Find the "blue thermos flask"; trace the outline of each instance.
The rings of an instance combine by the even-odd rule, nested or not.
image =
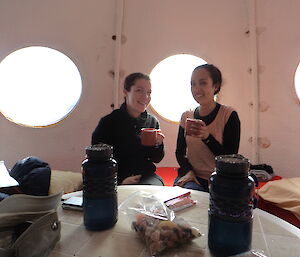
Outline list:
[[[117,162],[112,158],[113,151],[113,147],[109,145],[100,143],[100,144],[90,146],[86,148],[86,158],[82,163],[83,187],[83,203],[84,225],[89,230],[103,230],[113,227],[117,221],[118,217],[117,188]]]
[[[208,216],[209,220],[208,233],[208,246],[212,254],[217,257],[222,257],[229,256],[249,251],[251,247],[252,235],[253,210],[256,206],[255,189],[255,180],[250,173],[250,161],[241,155],[235,154],[233,155],[223,155],[215,157],[215,170],[210,177],[209,194],[210,194]]]

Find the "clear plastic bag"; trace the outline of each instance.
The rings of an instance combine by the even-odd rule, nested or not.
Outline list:
[[[152,194],[142,191],[138,191],[129,196],[125,201],[120,204],[119,211],[123,212],[128,218],[133,230],[135,230],[140,237],[146,244],[152,256],[158,254],[167,249],[172,248],[181,244],[189,242],[194,239],[201,236],[201,234],[198,229],[192,227],[183,219],[179,217],[176,217],[174,211],[167,208],[165,204]]]
[[[256,250],[253,250],[243,253],[232,256],[230,257],[267,257],[267,254],[266,256],[263,250],[254,249]]]

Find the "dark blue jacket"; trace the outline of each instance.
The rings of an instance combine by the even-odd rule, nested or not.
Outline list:
[[[51,174],[51,170],[48,164],[37,157],[31,156],[18,161],[17,161],[11,170],[10,175],[17,180],[23,193],[26,194],[40,196],[47,196],[49,191]]]
[[[159,123],[157,119],[146,111],[141,114],[138,118],[133,118],[128,114],[126,104],[122,104],[120,108],[115,110],[108,115],[100,119],[99,123],[92,135],[92,144],[104,143],[113,146],[113,153],[114,157],[118,163],[118,182],[119,184],[127,177],[134,175],[139,175],[146,176],[154,173],[156,169],[155,163],[160,162],[164,156],[164,145],[162,144],[156,147],[148,147],[141,145],[140,133],[142,128],[159,128]]]

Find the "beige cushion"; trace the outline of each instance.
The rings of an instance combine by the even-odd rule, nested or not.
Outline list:
[[[51,178],[50,182],[49,195],[59,193],[59,192],[68,193],[80,190],[82,189],[82,174],[78,172],[64,171],[56,170],[52,170],[51,173]]]
[[[265,200],[273,203],[277,206],[284,209],[291,211],[299,220],[300,218],[300,176],[295,178],[288,178],[274,181],[270,181],[258,190],[258,195]]]

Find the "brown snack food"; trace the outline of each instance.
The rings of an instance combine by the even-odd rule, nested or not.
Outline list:
[[[136,219],[132,223],[132,228],[138,233],[140,237],[146,244],[152,256],[153,255],[158,254],[165,250],[165,249],[172,248],[181,244],[189,242],[195,238],[201,236],[201,233],[197,229],[193,228],[186,224],[183,224],[167,220],[162,220],[140,213],[136,215]]]

